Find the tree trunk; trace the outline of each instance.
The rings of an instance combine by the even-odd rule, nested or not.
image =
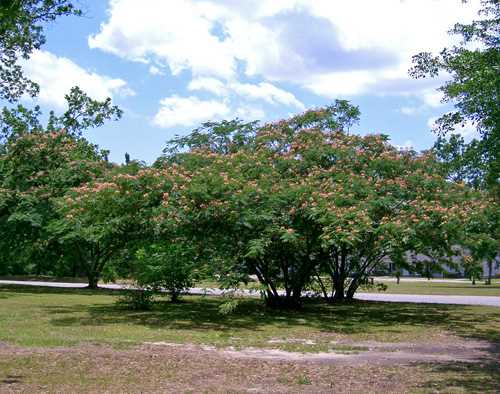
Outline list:
[[[294,296],[289,297],[283,296],[276,296],[272,293],[268,293],[268,296],[265,301],[266,301],[266,306],[272,308],[276,308],[281,309],[279,308],[290,309],[299,309],[301,306],[300,301],[300,297]]]
[[[328,293],[326,288],[319,274],[319,272],[316,276],[319,284],[325,301],[328,302],[329,300]]]
[[[179,292],[175,290],[173,290],[170,292],[171,302],[173,303],[177,303],[179,300]]]
[[[302,291],[303,287],[299,285],[293,290],[291,300],[291,305],[294,307],[300,307],[301,303],[302,295]]]
[[[89,265],[86,271],[87,272],[88,284],[88,288],[91,289],[97,289],[98,287],[98,282],[100,278],[100,271],[97,266],[97,262],[93,264],[89,264]]]
[[[357,290],[359,286],[359,284],[357,280],[353,280],[350,285],[345,296],[346,300],[351,301],[353,300],[354,295]]]
[[[72,277],[75,278],[76,278],[77,274],[77,264],[76,259],[73,259],[72,264]]]
[[[345,298],[345,293],[344,295],[345,290],[345,286],[344,279],[338,277],[333,280],[335,291],[333,298],[334,301],[343,301]]]
[[[94,272],[89,274],[88,275],[88,288],[91,289],[97,289],[98,287],[99,275]]]
[[[485,280],[485,285],[491,285],[492,271],[492,261],[488,261],[488,274],[486,282]]]

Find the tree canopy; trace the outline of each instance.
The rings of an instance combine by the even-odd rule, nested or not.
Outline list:
[[[25,93],[31,96],[37,96],[39,89],[38,85],[24,75],[19,59],[28,59],[33,51],[41,48],[45,42],[44,27],[46,23],[51,22],[61,16],[70,15],[81,15],[82,11],[75,7],[72,1],[64,0],[1,0],[0,5],[0,98],[12,102],[16,101]]]
[[[480,18],[469,24],[457,24],[450,30],[450,34],[462,36],[460,44],[444,49],[436,56],[426,51],[413,56],[413,66],[410,70],[410,75],[416,78],[435,77],[444,71],[452,77],[439,89],[443,94],[443,101],[453,103],[456,109],[443,115],[437,120],[435,130],[442,136],[453,132],[456,126],[469,121],[476,127],[480,135],[480,139],[471,143],[463,157],[464,168],[471,165],[484,172],[484,177],[480,179],[482,185],[497,189],[500,187],[500,34],[500,2],[496,0],[481,0]],[[478,177],[473,176],[473,184],[478,184]],[[436,148],[443,147],[442,141]],[[478,167],[475,163],[482,163]],[[452,145],[457,141],[451,141]]]
[[[110,99],[101,102],[92,99],[75,86],[66,97],[68,104],[67,112],[57,117],[54,112],[50,112],[48,122],[44,128],[40,120],[41,112],[39,107],[28,109],[21,105],[14,108],[3,108],[0,118],[0,227],[4,235],[0,241],[1,258],[4,262],[0,268],[3,272],[26,273],[34,269],[36,273],[46,272],[55,273],[68,272],[65,260],[72,260],[70,272],[75,273],[85,265],[76,262],[74,256],[68,257],[49,229],[50,223],[59,216],[54,204],[55,199],[65,194],[69,189],[103,176],[107,169],[107,151],[101,150],[95,145],[82,138],[82,132],[89,127],[99,127],[107,120],[115,120],[121,117],[121,109],[111,105]]]
[[[150,167],[132,160],[122,166],[106,163],[105,154],[84,140],[78,132],[34,130],[8,138],[0,163],[1,185],[1,224],[12,237],[12,254],[23,245],[43,258],[34,259],[32,253],[26,261],[71,261],[76,270],[88,276],[90,287],[96,287],[99,279],[116,273],[134,278],[144,287],[169,289],[173,300],[192,283],[194,272],[216,278],[222,287],[235,287],[256,275],[269,305],[298,306],[306,290],[319,291],[328,301],[350,299],[370,275],[390,260],[411,270],[415,262],[408,258],[407,252],[428,256],[435,264],[444,264],[455,254],[457,245],[476,245],[477,258],[491,241],[480,235],[495,225],[495,216],[490,215],[491,205],[483,193],[466,186],[460,177],[450,180],[446,171],[432,152],[417,153],[392,147],[384,135],[352,136],[343,125],[350,125],[355,117],[339,121],[339,112],[329,107],[309,111],[290,118],[262,125],[237,120],[207,123],[186,136],[176,138],[168,143],[163,157]],[[104,105],[104,118],[109,107]]]
[[[303,291],[315,277],[319,279],[325,274],[331,277],[330,295],[334,299],[351,298],[363,280],[386,260],[410,250],[425,253],[430,250],[444,257],[453,255],[452,245],[461,241],[462,231],[470,213],[482,206],[481,198],[462,184],[448,182],[440,173],[439,164],[431,153],[420,155],[410,151],[399,151],[387,143],[387,137],[380,135],[360,137],[322,127],[332,114],[321,109],[300,115],[311,120],[306,127],[297,127],[294,118],[262,126],[253,132],[253,143],[239,148],[213,150],[210,146],[200,146],[182,154],[182,163],[164,167],[162,173],[171,187],[162,194],[163,201],[155,219],[166,234],[184,237],[191,243],[199,243],[202,256],[214,266],[220,262],[218,276],[223,278],[233,275],[240,279],[246,275],[256,275],[264,285],[268,304],[298,305]],[[285,290],[284,296],[278,292],[279,287]]]

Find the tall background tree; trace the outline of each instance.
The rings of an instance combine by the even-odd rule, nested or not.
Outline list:
[[[39,88],[37,84],[25,76],[19,63],[19,59],[28,59],[33,51],[42,47],[46,40],[44,33],[44,25],[55,20],[60,16],[75,15],[81,15],[81,11],[73,5],[71,1],[65,0],[1,0],[0,5],[0,98],[12,102],[16,101],[25,93],[31,96],[37,95]]]
[[[109,99],[102,101],[93,100],[76,87],[66,96],[68,107],[67,111],[60,116],[50,113],[48,124],[44,127],[40,120],[41,112],[38,106],[31,110],[19,105],[13,109],[4,108],[0,116],[0,140],[2,147],[0,154],[0,226],[2,233],[0,244],[0,272],[7,274],[52,274],[56,275],[80,273],[80,268],[74,265],[75,259],[67,265],[69,249],[64,249],[54,240],[48,227],[58,216],[54,203],[55,199],[65,194],[69,189],[103,176],[109,166],[106,162],[107,151],[101,150],[80,136],[86,128],[101,126],[106,120],[119,119],[122,111],[111,104]]]
[[[444,48],[437,56],[426,51],[413,56],[413,66],[410,70],[410,75],[416,78],[435,77],[444,72],[449,74],[451,78],[439,89],[443,94],[443,101],[454,104],[454,110],[444,114],[436,121],[435,130],[441,138],[435,148],[439,151],[455,151],[448,163],[451,173],[462,173],[465,181],[469,181],[472,185],[494,189],[497,194],[500,187],[500,15],[500,2],[496,0],[481,0],[480,19],[468,24],[456,23],[449,33],[462,37],[459,44],[449,48]],[[454,132],[457,125],[462,125],[466,122],[470,122],[477,128],[480,138],[466,145],[461,141],[462,147],[457,151],[457,137],[443,138]]]
[[[416,78],[434,77],[445,71],[452,77],[439,89],[443,94],[443,102],[454,103],[454,110],[443,115],[436,121],[435,130],[439,135],[433,149],[442,164],[442,169],[449,179],[456,182],[464,182],[477,189],[485,189],[490,194],[489,207],[467,230],[467,241],[465,245],[476,264],[481,265],[485,261],[488,267],[487,279],[486,283],[491,283],[492,264],[498,264],[498,256],[500,249],[499,217],[500,185],[500,2],[496,0],[481,0],[480,18],[469,24],[456,23],[449,33],[461,37],[460,43],[450,48],[444,48],[436,57],[428,52],[423,52],[413,57],[413,66],[409,74]],[[478,129],[479,137],[467,143],[460,135],[454,133],[456,126],[469,122]]]

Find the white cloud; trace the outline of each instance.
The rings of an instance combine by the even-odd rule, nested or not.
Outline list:
[[[305,87],[319,95],[332,97],[356,95],[367,92],[369,86],[375,83],[376,79],[376,76],[366,71],[353,71],[351,72],[338,72],[321,74],[310,77],[305,83]]]
[[[267,82],[261,82],[257,84],[234,82],[229,82],[225,83],[218,79],[207,77],[192,79],[187,88],[192,91],[207,91],[217,96],[228,97],[235,95],[246,101],[257,100],[262,100],[270,104],[279,105],[292,106],[302,110],[306,107],[291,93],[279,88],[272,84]]]
[[[322,17],[331,22],[334,27],[343,50],[348,51],[368,51],[375,55],[378,51],[393,59],[380,67],[373,67],[368,64],[361,69],[370,75],[361,74],[361,80],[359,71],[351,71],[343,73],[339,71],[310,82],[308,86],[314,91],[326,96],[334,96],[342,92],[353,95],[366,93],[377,94],[407,94],[413,92],[423,98],[428,105],[438,106],[440,97],[434,92],[428,92],[428,81],[422,80],[407,84],[409,79],[407,71],[411,64],[411,57],[422,51],[436,52],[455,41],[447,32],[457,21],[469,21],[477,16],[478,0],[465,4],[452,0],[384,0],[376,1],[355,0],[340,2],[326,0],[308,1],[304,0],[303,4],[307,6],[311,13],[318,17]],[[341,81],[354,81],[354,87],[349,90],[345,88],[346,82]],[[400,91],[394,89],[398,85]]]
[[[236,63],[229,44],[222,41],[212,33],[217,18],[221,17],[222,10],[216,4],[191,1],[171,0],[167,1],[155,0],[144,1],[130,0],[111,0],[109,12],[110,16],[109,20],[101,25],[100,32],[90,37],[88,41],[91,48],[98,48],[124,58],[136,61],[149,63],[153,59],[160,59],[168,65],[173,75],[177,75],[184,70],[189,70],[198,75],[216,75],[224,77],[234,76]]]
[[[303,110],[306,107],[291,93],[277,87],[267,82],[262,82],[258,84],[242,83],[234,83],[230,85],[230,88],[234,90],[238,94],[249,99],[259,100],[263,100],[271,104],[281,104],[289,106],[293,106]]]
[[[442,92],[435,89],[425,89],[419,90],[417,89],[413,94],[409,93],[404,96],[416,96],[420,99],[421,103],[420,105],[408,106],[404,106],[399,109],[401,113],[408,116],[412,116],[420,114],[431,109],[442,107],[444,104],[442,100],[444,96]]]
[[[462,125],[457,125],[454,130],[453,132],[461,135],[467,140],[478,137],[479,135],[477,129],[472,122],[468,121],[467,121]],[[435,125],[435,123],[438,118],[439,117],[430,117],[427,122],[427,126],[432,129]]]
[[[416,107],[404,106],[400,108],[400,112],[405,115],[410,116],[412,116],[417,114],[423,109],[420,107]]]
[[[210,100],[201,100],[195,96],[185,97],[180,97],[176,95],[165,98],[160,101],[160,108],[152,121],[154,125],[165,128],[177,126],[191,126],[209,120],[221,119],[226,117],[231,113],[230,109],[226,103],[222,101]]]
[[[438,117],[430,117],[427,121],[427,125],[429,128],[433,128],[435,125],[436,119],[437,121]]]
[[[109,19],[102,24],[99,32],[89,37],[89,45],[130,60],[151,64],[158,63],[167,65],[174,76],[186,71],[192,74],[191,90],[205,90],[222,97],[227,95],[228,84],[241,80],[243,76],[257,78],[276,87],[281,81],[293,84],[330,99],[340,96],[351,96],[367,94],[416,96],[431,107],[438,106],[440,97],[432,90],[441,83],[435,80],[411,80],[407,73],[411,63],[411,56],[421,51],[436,51],[456,41],[446,33],[457,21],[467,22],[476,17],[479,0],[473,0],[465,4],[455,0],[384,0],[374,1],[358,0],[342,1],[320,0],[256,0],[251,2],[230,0],[169,0],[110,0]],[[300,107],[299,103],[289,96],[275,92],[265,95],[267,101]],[[233,91],[246,90],[249,97],[259,96],[270,87],[230,87]],[[225,86],[221,86],[213,81],[221,80]]]
[[[443,105],[442,100],[444,96],[442,92],[441,91],[431,90],[427,90],[423,92],[423,100],[425,104],[429,106],[434,108],[439,107]]]
[[[245,106],[237,108],[234,114],[236,116],[235,117],[246,120],[260,120],[264,119],[266,115],[264,110],[261,108],[245,105]]]
[[[158,67],[154,65],[151,65],[148,70],[151,75],[164,75],[164,72]]]
[[[23,63],[23,68],[27,76],[40,85],[40,93],[38,97],[42,102],[54,105],[60,108],[64,108],[66,104],[64,97],[69,92],[72,87],[77,85],[91,97],[100,100],[117,95],[127,96],[136,94],[127,86],[127,84],[124,80],[110,77],[85,70],[68,58],[63,57],[59,57],[47,51],[35,51],[28,60]]]
[[[201,77],[192,80],[189,84],[188,89],[192,91],[196,91],[200,90],[207,91],[218,96],[227,96],[229,92],[224,83],[218,79],[207,77]]]

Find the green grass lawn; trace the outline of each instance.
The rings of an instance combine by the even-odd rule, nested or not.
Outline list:
[[[326,305],[322,303],[306,304],[301,311],[277,311],[264,308],[258,299],[241,299],[238,307],[232,315],[222,316],[217,309],[224,300],[218,297],[202,297],[186,296],[180,304],[161,303],[151,311],[129,311],[115,304],[118,296],[112,292],[98,291],[10,287],[0,287],[0,340],[23,346],[67,346],[82,343],[106,343],[115,346],[123,346],[159,341],[243,347],[250,346],[305,350],[327,350],[332,342],[340,339],[373,340],[389,342],[410,341],[428,341],[444,333],[500,342],[500,308],[473,306],[406,304],[363,302],[341,305]],[[314,340],[314,346],[297,343],[275,344],[268,341],[293,338]]]
[[[388,287],[385,293],[404,294],[441,295],[489,296],[500,296],[500,280],[494,279],[491,285],[485,285],[483,281],[477,281],[474,286],[470,281],[458,280],[451,283],[443,282],[438,282],[431,280],[418,281],[402,279],[399,285],[395,281],[391,281],[375,278],[375,283],[385,283]],[[217,288],[218,286],[217,282],[211,281],[204,281],[197,284],[198,287]],[[255,282],[251,282],[246,285],[242,285],[241,288],[246,289],[259,289],[259,284]],[[380,292],[375,288],[360,288],[359,292]]]
[[[432,280],[426,281],[413,281],[402,279],[401,280],[400,284],[390,281],[379,280],[375,279],[375,283],[384,283],[388,286],[386,293],[437,295],[454,295],[477,296],[500,296],[500,281],[494,280],[491,285],[485,285],[483,281],[477,281],[475,285],[470,282],[458,280],[452,283],[442,282],[436,282]],[[371,289],[361,289],[361,291],[377,292],[377,290]]]

